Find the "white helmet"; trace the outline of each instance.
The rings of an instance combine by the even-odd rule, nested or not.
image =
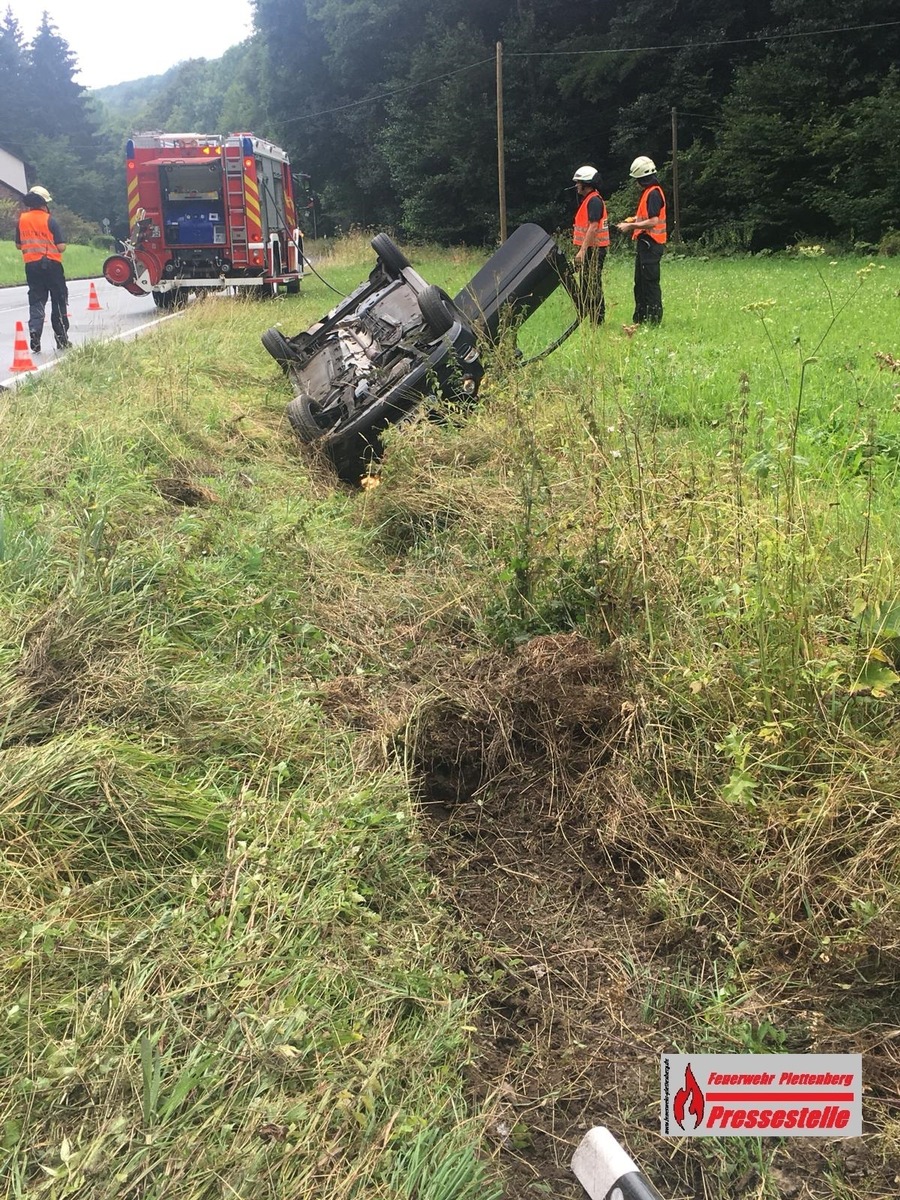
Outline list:
[[[46,203],[50,203],[52,198],[48,190],[41,186],[36,185],[29,188],[29,194],[35,195]]]
[[[593,183],[598,172],[596,168],[586,165],[579,168],[573,176],[573,182]]]
[[[656,173],[656,167],[653,161],[647,156],[640,156],[632,162],[630,170],[630,177],[633,179],[640,179]]]

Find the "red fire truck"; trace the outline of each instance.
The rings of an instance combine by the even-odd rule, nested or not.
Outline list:
[[[127,199],[130,234],[121,251],[105,261],[102,272],[109,282],[139,296],[151,293],[158,308],[171,308],[183,301],[189,292],[209,288],[250,289],[253,295],[272,295],[282,283],[288,292],[298,292],[303,269],[302,237],[297,222],[290,163],[284,150],[248,132],[228,135],[144,133],[134,135],[126,144]]]

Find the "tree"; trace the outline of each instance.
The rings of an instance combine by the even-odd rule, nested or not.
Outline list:
[[[491,49],[474,30],[462,25],[427,40],[413,57],[410,67],[417,85],[388,101],[388,120],[378,140],[400,197],[403,227],[414,237],[449,242],[483,241],[497,226],[495,91]],[[431,82],[436,61],[448,77]],[[472,63],[488,62],[472,70]]]
[[[40,181],[52,191],[57,201],[95,221],[105,215],[107,182],[98,168],[98,151],[93,112],[86,89],[76,83],[77,61],[68,44],[59,34],[48,13],[44,12],[40,27],[27,50],[26,63],[21,86],[29,101],[29,128],[28,157],[37,170]]]
[[[773,0],[785,37],[773,38],[758,61],[740,70],[723,108],[723,127],[703,171],[703,181],[718,197],[721,217],[728,214],[744,225],[751,248],[782,246],[806,237],[815,240],[861,238],[878,241],[879,231],[896,219],[896,189],[889,178],[890,144],[897,136],[895,63],[900,57],[900,28],[889,23],[895,12],[888,0],[824,0],[811,20],[801,0]]]
[[[77,60],[65,39],[60,36],[48,13],[44,12],[41,23],[29,49],[26,77],[31,87],[32,125],[33,133],[51,138],[63,136],[80,147],[92,149],[93,128],[88,114],[86,90],[73,78],[77,71]]]
[[[25,150],[28,136],[30,115],[27,94],[22,86],[27,66],[27,60],[21,28],[11,9],[7,7],[0,29],[0,111],[3,115],[2,143],[5,148],[23,158],[27,157]]]

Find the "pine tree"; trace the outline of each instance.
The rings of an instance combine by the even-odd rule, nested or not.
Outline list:
[[[25,149],[30,133],[30,113],[26,98],[27,91],[24,85],[28,65],[22,30],[11,8],[7,8],[0,27],[0,111],[3,115],[2,142],[4,148],[22,158],[27,158]]]
[[[29,73],[34,100],[34,133],[52,138],[63,136],[75,144],[91,141],[93,131],[88,115],[85,89],[73,79],[78,70],[76,58],[65,39],[61,37],[46,10],[29,50]]]
[[[25,93],[32,98],[31,137],[27,156],[37,169],[39,180],[52,191],[56,200],[83,216],[96,220],[106,214],[105,183],[97,169],[98,149],[91,103],[86,90],[74,78],[78,71],[77,60],[65,39],[60,36],[49,14],[45,11],[39,28],[28,50]]]

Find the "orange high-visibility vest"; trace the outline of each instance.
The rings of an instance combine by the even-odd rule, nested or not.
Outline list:
[[[599,247],[608,247],[610,243],[608,216],[605,202],[597,190],[592,190],[583,200],[575,216],[573,231],[573,242],[576,247],[582,246],[589,228],[589,224],[587,213],[589,201],[594,197],[600,198],[602,206],[602,215],[600,223],[599,240],[595,244]]]
[[[662,207],[653,226],[633,230],[632,239],[636,239],[642,234],[648,234],[656,243],[665,244],[667,239],[666,226],[666,203],[664,193],[659,185],[652,185],[642,191],[635,218],[636,222],[650,219],[648,211],[648,199],[651,192],[658,191],[662,200]]]
[[[20,214],[18,224],[20,250],[26,263],[40,260],[45,257],[52,260],[62,262],[62,256],[49,229],[49,213],[41,209],[29,209]]]

